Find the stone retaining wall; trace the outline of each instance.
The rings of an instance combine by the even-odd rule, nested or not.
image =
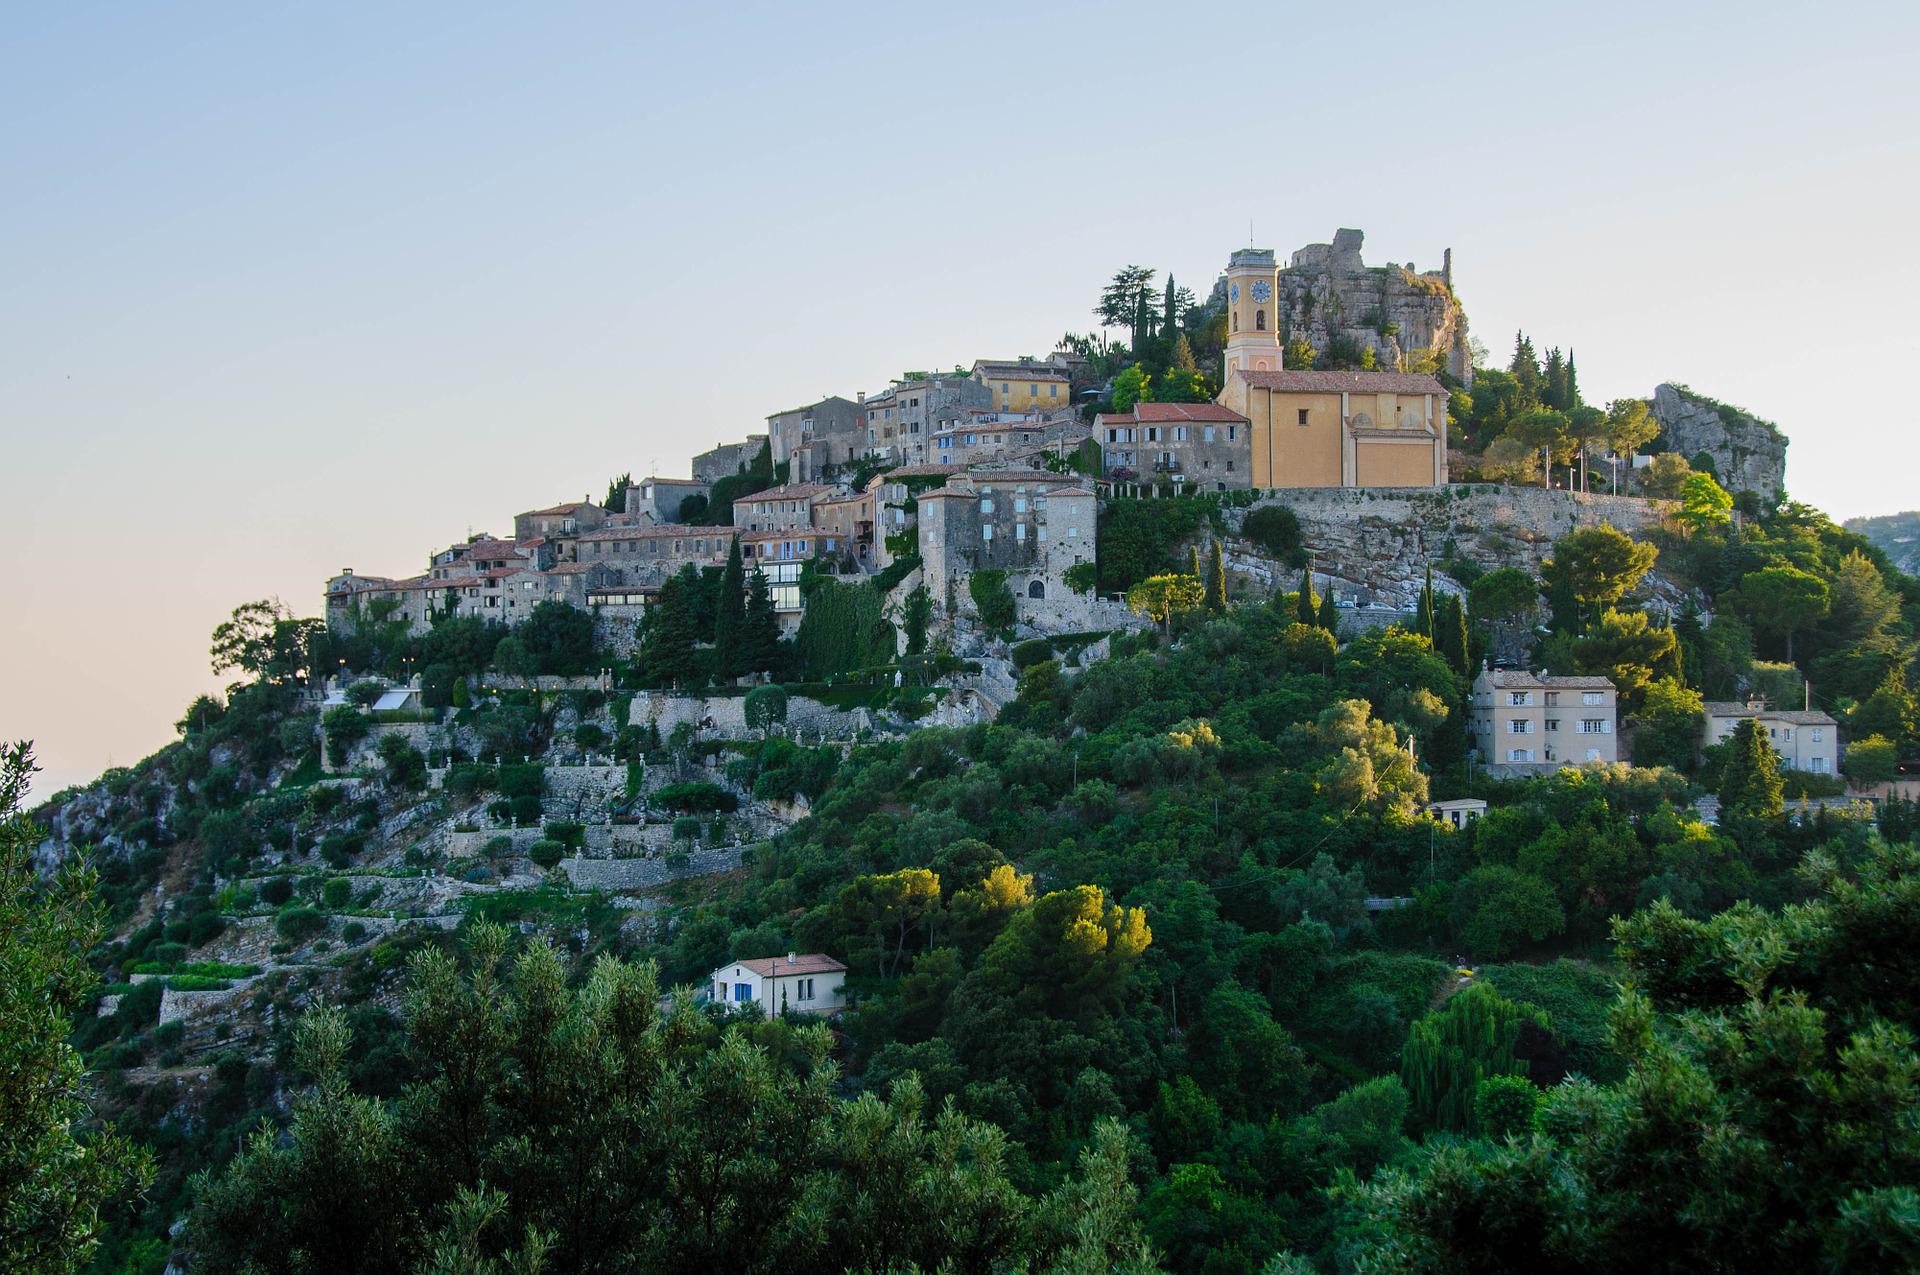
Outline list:
[[[575,888],[609,890],[643,889],[664,885],[676,880],[734,870],[741,866],[743,847],[736,846],[693,851],[685,867],[671,868],[661,859],[599,859],[577,858],[562,860],[560,866]]]

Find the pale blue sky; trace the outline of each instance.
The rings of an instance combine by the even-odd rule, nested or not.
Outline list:
[[[1905,316],[1920,290],[1913,69],[1920,5],[1620,5],[1567,17],[1539,4],[1346,8],[1322,4],[1025,6],[492,6],[488,5],[12,5],[0,33],[0,504],[10,545],[0,572],[0,735],[39,740],[48,790],[155,748],[206,675],[206,632],[239,600],[276,593],[311,614],[332,570],[404,573],[469,528],[506,530],[513,511],[600,492],[613,471],[684,473],[688,453],[755,428],[770,410],[881,385],[900,369],[1046,351],[1064,329],[1086,330],[1098,284],[1128,261],[1170,270],[1201,292],[1248,234],[1284,253],[1348,225],[1366,229],[1368,258],[1435,266],[1448,246],[1475,333],[1503,355],[1516,328],[1575,351],[1589,398],[1645,393],[1668,377],[1775,418],[1790,433],[1789,487],[1839,516],[1915,507],[1916,430],[1894,385],[1913,368]]]

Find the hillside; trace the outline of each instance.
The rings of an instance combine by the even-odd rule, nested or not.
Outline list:
[[[1847,530],[1863,537],[1883,552],[1894,566],[1910,575],[1920,575],[1920,511],[1874,517],[1861,517],[1848,520],[1845,525]]]
[[[1255,502],[1225,497],[1112,502],[1101,514],[1102,570],[1113,587],[1200,559],[1194,605],[1143,631],[1008,641],[962,614],[919,655],[858,668],[816,631],[776,651],[768,686],[717,685],[646,637],[599,675],[501,673],[499,629],[450,619],[423,637],[315,651],[297,622],[267,624],[228,695],[191,705],[167,750],[39,807],[38,862],[92,862],[111,921],[75,1031],[98,1111],[158,1157],[145,1200],[111,1210],[95,1270],[294,1268],[287,1255],[327,1253],[327,1269],[408,1270],[443,1243],[506,1257],[548,1244],[549,1269],[918,1267],[968,1253],[984,1267],[1340,1270],[1355,1250],[1387,1269],[1483,1268],[1497,1237],[1460,1230],[1456,1182],[1502,1182],[1581,1270],[1642,1249],[1761,1267],[1839,1245],[1908,1242],[1860,1235],[1848,1194],[1908,1180],[1920,1146],[1856,1155],[1839,1120],[1752,1128],[1760,1174],[1728,1176],[1706,1131],[1675,1135],[1656,1238],[1642,1222],[1652,1168],[1625,1130],[1678,1117],[1656,1076],[1687,1068],[1743,1112],[1771,1085],[1835,1085],[1835,1105],[1871,1101],[1830,1041],[1763,1078],[1735,1058],[1790,1008],[1768,989],[1793,985],[1836,1024],[1916,1023],[1908,975],[1862,987],[1824,957],[1912,919],[1914,810],[1893,802],[1873,816],[1784,817],[1798,796],[1838,792],[1836,778],[1777,771],[1769,746],[1695,748],[1701,702],[1812,681],[1855,737],[1910,749],[1919,715],[1905,684],[1920,590],[1863,541],[1799,507],[1688,527],[1655,505],[1527,488],[1459,490],[1404,509],[1357,492]],[[1639,762],[1501,782],[1465,765],[1468,673],[1517,641],[1554,672],[1611,678]],[[844,963],[852,1007],[827,1030],[713,1002],[716,968],[798,951]],[[1741,926],[1716,913],[1804,904],[1789,959],[1739,983],[1718,954]],[[371,711],[386,676],[418,661],[452,666],[444,702]],[[1324,561],[1370,592],[1406,626],[1376,629],[1325,593]],[[1605,1027],[1623,976],[1637,982],[1662,1032],[1616,1038]],[[1523,1184],[1551,1152],[1599,1209]],[[343,703],[325,703],[306,670],[354,660]],[[1461,827],[1425,815],[1429,800],[1473,798],[1489,809]],[[1420,560],[1436,568],[1433,602],[1389,590]],[[1793,623],[1778,590],[1817,589],[1822,619]],[[1706,1194],[1737,1201],[1712,1228],[1683,1220]],[[343,1163],[327,1129],[372,1128]],[[291,1136],[242,1148],[242,1132],[262,1121]],[[1910,1042],[1885,1039],[1889,1067],[1915,1067]],[[1718,793],[1719,824],[1701,823],[1693,799]],[[1538,1125],[1541,1150],[1497,1139]],[[538,641],[513,661],[562,659]],[[1676,949],[1701,972],[1674,981]]]

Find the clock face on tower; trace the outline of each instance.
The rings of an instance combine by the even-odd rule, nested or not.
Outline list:
[[[1230,301],[1237,302],[1240,296],[1240,290],[1237,282],[1230,284]]]
[[[1251,298],[1256,302],[1264,303],[1270,300],[1272,288],[1269,282],[1263,279],[1254,282],[1251,286]]]

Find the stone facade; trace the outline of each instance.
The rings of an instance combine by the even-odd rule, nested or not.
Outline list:
[[[917,501],[918,537],[926,582],[937,610],[952,610],[946,599],[967,593],[966,578],[981,570],[1005,570],[1017,604],[1064,600],[1070,593],[1063,576],[1071,566],[1096,560],[1097,497],[1076,478],[1033,471],[971,471],[951,478],[946,486],[921,494]]]
[[[845,463],[858,455],[865,445],[866,418],[862,405],[837,395],[807,406],[773,414],[767,418],[772,460],[776,465],[792,461],[795,449],[806,444],[814,444],[813,471],[810,475],[792,474],[795,479],[817,476],[826,467]]]
[[[712,483],[697,480],[648,477],[640,483],[626,487],[624,513],[631,519],[644,519],[656,523],[676,523],[681,520],[682,506],[690,496],[710,496]]]
[[[662,524],[606,528],[579,538],[578,549],[583,564],[601,564],[613,570],[612,578],[593,582],[597,585],[628,584],[656,586],[688,564],[700,567],[724,564],[735,532],[733,527],[711,527]],[[584,595],[579,605],[587,605]]]
[[[1095,418],[1094,439],[1102,447],[1107,476],[1120,481],[1172,481],[1188,491],[1219,491],[1251,485],[1251,431],[1247,417],[1218,403],[1140,403],[1128,413],[1102,414]]]
[[[1704,452],[1711,457],[1718,480],[1728,491],[1748,491],[1768,500],[1785,490],[1785,454],[1787,440],[1774,425],[1732,407],[1698,396],[1683,386],[1666,383],[1656,388],[1651,409],[1663,432],[1653,447],[1693,458]]]
[[[814,506],[822,501],[847,495],[844,491],[822,483],[791,483],[747,495],[733,501],[732,525],[743,532],[802,529],[814,526]]]
[[[1023,358],[1012,360],[976,360],[970,376],[991,392],[988,406],[1003,412],[1041,412],[1073,406],[1073,389],[1070,371],[1050,361]]]
[[[744,441],[724,444],[694,456],[691,461],[691,475],[696,480],[710,485],[722,478],[744,473],[758,454],[761,447],[770,441],[767,434],[750,434]]]
[[[930,441],[936,418],[967,410],[989,408],[993,396],[987,387],[958,371],[950,375],[916,377],[894,382],[885,393],[864,398],[867,454],[902,464],[924,463],[930,459]]]

